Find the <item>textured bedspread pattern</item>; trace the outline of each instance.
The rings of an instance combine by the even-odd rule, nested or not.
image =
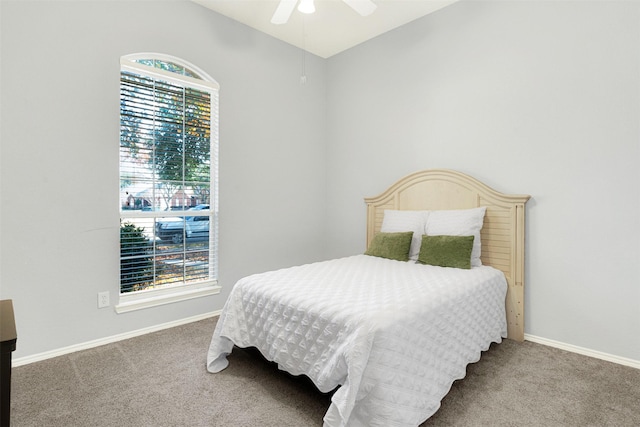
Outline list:
[[[227,356],[234,346],[258,348],[267,359],[276,362],[280,368],[295,375],[306,374],[322,392],[328,392],[340,386],[332,396],[332,402],[324,418],[324,426],[416,426],[436,412],[454,380],[464,378],[467,364],[479,360],[481,352],[506,336],[505,308],[506,282],[503,273],[486,265],[465,270],[414,264],[360,255],[253,275],[240,280],[234,287],[217,324],[208,353],[207,370],[218,373],[228,365]]]

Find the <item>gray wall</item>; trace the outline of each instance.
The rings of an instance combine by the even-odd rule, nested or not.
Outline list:
[[[2,0],[1,7],[1,216],[0,298],[13,298],[19,337],[16,358],[139,329],[220,309],[235,281],[246,274],[320,259],[323,255],[325,168],[325,60],[307,55],[307,85],[300,85],[301,51],[189,2],[78,2],[14,2]],[[110,290],[112,303],[117,299],[119,275],[118,151],[119,137],[119,57],[135,52],[160,52],[180,57],[203,69],[220,83],[220,280],[224,291],[219,295],[118,315],[110,308],[97,310],[97,291]]]
[[[365,223],[363,197],[376,195],[401,176],[426,168],[452,168],[470,174],[498,190],[532,195],[527,211],[525,330],[529,334],[640,361],[640,150],[640,2],[460,2],[327,60],[328,113],[327,122],[328,216],[328,252],[332,257],[363,251]]]

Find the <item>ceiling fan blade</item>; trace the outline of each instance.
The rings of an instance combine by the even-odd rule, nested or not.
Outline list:
[[[374,12],[377,6],[372,0],[343,0],[344,2],[362,16],[367,16]]]
[[[296,5],[298,0],[281,0],[271,20],[271,23],[276,24],[285,24],[288,20],[292,13]]]

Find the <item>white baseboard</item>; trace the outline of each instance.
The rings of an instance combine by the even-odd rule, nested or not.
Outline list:
[[[89,349],[103,345],[174,327],[218,316],[221,312],[221,309],[216,311],[202,314],[124,333],[70,346],[20,358],[15,358],[11,361],[13,367],[21,366],[83,350]],[[613,355],[569,344],[528,334],[524,335],[525,340],[579,354],[635,368],[640,370],[640,361]]]
[[[621,357],[598,351],[585,348],[548,339],[527,334],[524,335],[525,340],[560,349],[611,362],[635,368],[640,370],[640,361],[628,358]]]
[[[162,330],[214,317],[220,314],[221,310],[211,312],[153,326],[99,339],[32,355],[13,359],[12,366],[15,367],[32,363],[64,355],[83,350],[89,349],[100,346]]]

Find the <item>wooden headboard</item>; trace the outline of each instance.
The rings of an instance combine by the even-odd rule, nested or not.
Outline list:
[[[406,210],[438,210],[465,209],[483,206],[487,207],[481,235],[482,246],[481,257],[483,265],[488,265],[503,271],[508,283],[506,306],[508,333],[508,338],[520,341],[524,341],[524,274],[525,204],[531,196],[525,195],[511,195],[500,193],[471,177],[456,171],[443,169],[432,169],[414,173],[399,180],[378,196],[364,199],[367,205],[367,247],[381,227],[385,209]]]

